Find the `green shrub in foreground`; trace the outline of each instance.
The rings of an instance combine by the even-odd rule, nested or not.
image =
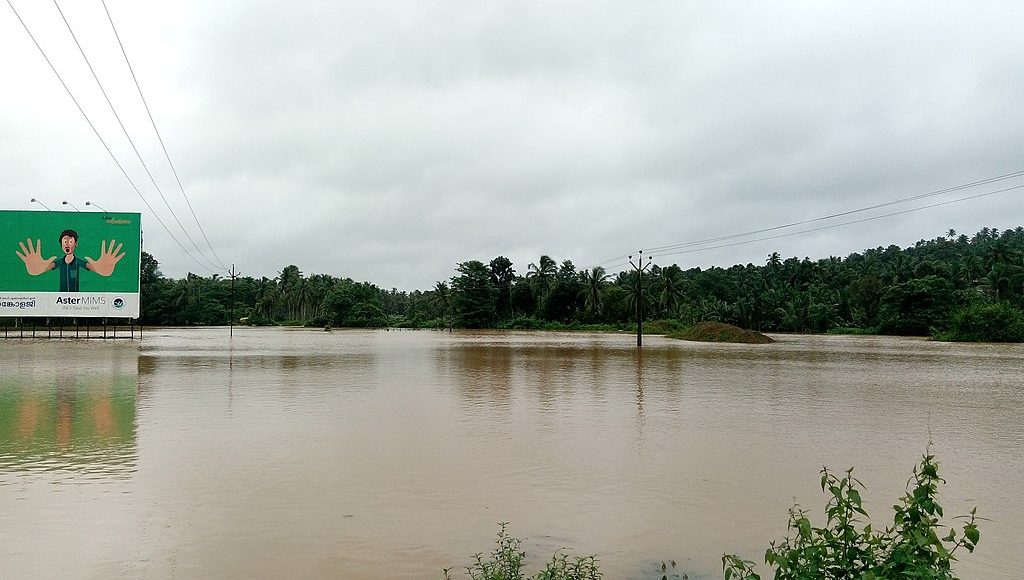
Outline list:
[[[939,524],[944,512],[937,499],[939,483],[945,483],[938,475],[938,464],[932,455],[925,455],[915,468],[907,492],[894,507],[893,526],[876,532],[867,521],[868,515],[862,504],[861,492],[863,486],[853,475],[852,467],[842,477],[822,468],[821,488],[831,496],[826,506],[827,526],[819,528],[813,526],[804,511],[796,505],[789,513],[789,537],[771,544],[765,555],[766,564],[775,568],[774,580],[831,580],[848,579],[875,580],[900,578],[924,580],[957,580],[950,567],[960,547],[972,553],[980,538],[974,509],[968,516],[959,516],[964,522],[959,532],[951,526],[943,536]],[[526,552],[522,548],[522,540],[507,534],[507,523],[501,523],[493,552],[486,558],[481,552],[475,555],[473,564],[464,568],[471,580],[598,580],[602,577],[596,556],[571,558],[563,552],[557,552],[539,573],[529,577],[523,575]],[[724,555],[722,559],[725,580],[760,580],[753,563],[734,555]],[[445,580],[453,579],[450,568],[443,571]]]
[[[960,516],[966,521],[959,534],[952,528],[940,538],[939,520],[944,514],[937,500],[938,484],[943,481],[938,474],[938,465],[932,455],[925,455],[920,465],[916,467],[908,491],[894,509],[893,526],[882,531],[874,531],[870,523],[860,527],[862,517],[867,519],[859,491],[863,486],[852,474],[852,467],[841,477],[822,469],[821,489],[831,495],[826,507],[827,525],[821,528],[813,527],[803,510],[796,506],[789,511],[789,536],[778,542],[772,542],[765,554],[765,563],[775,568],[775,580],[818,579],[884,579],[897,578],[955,580],[950,566],[959,547],[972,552],[979,539],[974,509],[969,516]],[[734,555],[725,555],[722,559],[725,580],[760,580],[751,562]]]
[[[465,569],[471,580],[526,580],[522,570],[526,553],[521,547],[522,540],[508,535],[507,522],[500,524],[496,545],[489,558],[485,558],[482,553],[475,554],[474,563]],[[599,580],[602,576],[599,570],[596,556],[570,558],[563,552],[557,552],[542,570],[527,580]],[[445,580],[451,580],[451,568],[443,570]]]

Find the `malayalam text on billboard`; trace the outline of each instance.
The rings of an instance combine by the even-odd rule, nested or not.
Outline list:
[[[106,317],[139,318],[141,240],[140,213],[26,211],[0,211],[0,317]]]

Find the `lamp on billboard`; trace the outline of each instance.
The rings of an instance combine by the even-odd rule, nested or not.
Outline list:
[[[86,206],[91,206],[95,207],[101,211],[105,212],[108,211],[99,206],[99,205],[87,200],[85,203]]]
[[[69,201],[65,200],[66,201],[62,201],[62,205],[68,205],[73,208],[76,212],[80,211],[77,207],[70,203]]]
[[[42,206],[48,211],[51,211],[49,207],[47,206],[42,202],[36,198],[32,197],[30,201],[32,203],[37,203]]]
[[[104,317],[139,318],[141,240],[141,215],[137,213],[81,212],[76,212],[0,211],[0,316],[34,317]]]

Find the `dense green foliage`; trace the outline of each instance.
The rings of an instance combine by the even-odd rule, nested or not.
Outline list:
[[[794,506],[789,515],[789,536],[778,542],[772,542],[765,555],[765,563],[775,569],[775,580],[799,580],[880,579],[901,578],[947,580],[956,579],[950,567],[960,547],[972,553],[980,537],[974,510],[966,518],[959,533],[952,527],[943,535],[939,529],[943,511],[937,497],[939,484],[938,465],[933,456],[926,455],[915,469],[907,492],[894,509],[893,525],[881,531],[874,530],[870,523],[862,525],[869,516],[863,507],[860,491],[863,487],[849,469],[842,478],[823,468],[821,480],[822,491],[830,495],[825,511],[827,522],[824,527],[814,527],[803,510]],[[761,580],[752,563],[733,555],[724,555],[723,560],[725,580]]]
[[[941,336],[950,340],[970,342],[988,341],[993,342],[1024,342],[1024,314],[1006,303],[999,303],[976,303],[954,313],[949,331]]]
[[[683,327],[710,320],[761,331],[827,332],[832,329],[914,335],[936,334],[956,340],[1013,340],[1024,305],[1024,228],[1002,231],[985,228],[971,238],[954,232],[904,249],[895,246],[813,261],[771,253],[763,265],[748,264],[704,269],[654,265],[643,275],[640,289],[636,272],[629,270],[610,275],[601,266],[580,270],[568,259],[559,263],[545,254],[519,274],[510,260],[500,255],[489,262],[469,260],[456,264],[455,275],[425,291],[384,290],[373,284],[321,274],[306,276],[294,264],[286,267],[274,278],[238,278],[234,283],[234,317],[255,324],[299,324],[365,327],[574,328],[593,324],[623,329],[634,323],[639,299],[647,320],[663,320]],[[231,280],[189,274],[182,280],[161,277],[156,260],[144,252],[142,269],[143,323],[169,325],[228,324],[232,308]],[[998,334],[985,334],[985,328],[1005,328]]]

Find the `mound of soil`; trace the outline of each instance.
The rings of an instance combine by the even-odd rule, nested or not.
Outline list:
[[[755,344],[766,344],[775,342],[773,339],[759,332],[743,329],[732,325],[716,322],[704,321],[688,329],[667,335],[672,338],[694,341],[709,342],[721,342]]]

